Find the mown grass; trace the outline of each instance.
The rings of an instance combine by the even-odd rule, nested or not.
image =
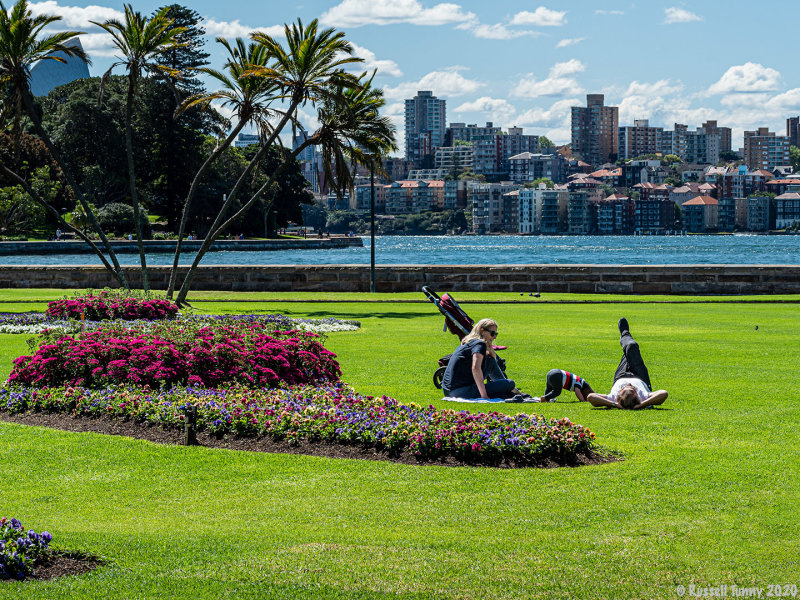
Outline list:
[[[0,489],[4,514],[19,516],[27,527],[51,530],[59,546],[103,555],[110,564],[89,575],[57,581],[0,586],[0,598],[231,598],[677,598],[676,585],[799,583],[797,499],[800,495],[800,455],[796,439],[800,416],[794,384],[800,351],[800,308],[792,304],[469,305],[471,316],[497,318],[510,374],[526,392],[542,393],[545,373],[553,366],[575,371],[606,392],[619,356],[616,321],[623,314],[640,342],[655,385],[671,391],[663,410],[632,412],[596,410],[563,394],[559,403],[537,406],[501,405],[507,413],[533,409],[553,417],[566,416],[595,430],[599,443],[625,457],[621,462],[577,469],[511,470],[417,466],[163,446],[123,438],[67,433],[0,423],[0,445],[6,458]],[[344,379],[363,392],[444,406],[429,380],[438,357],[452,350],[456,338],[441,331],[442,319],[431,304],[288,303],[279,300],[253,303],[202,303],[208,312],[268,311],[297,316],[353,318],[363,322],[360,331],[329,335],[327,346],[339,355]],[[25,336],[0,336],[2,376],[8,374],[11,358],[26,351]]]

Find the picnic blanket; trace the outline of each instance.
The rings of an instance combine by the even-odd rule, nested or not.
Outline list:
[[[502,398],[493,398],[489,399],[481,398],[469,398],[449,397],[447,396],[442,399],[446,401],[464,403],[506,403],[510,401]],[[521,403],[537,403],[541,401],[538,397],[534,397],[525,400]]]

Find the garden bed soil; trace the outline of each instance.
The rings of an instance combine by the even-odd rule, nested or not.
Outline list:
[[[50,560],[45,564],[35,566],[35,575],[27,577],[24,581],[37,581],[53,579],[59,577],[75,575],[81,575],[92,571],[100,566],[102,562],[99,558],[81,553],[60,552],[56,551]],[[5,583],[21,583],[22,581],[15,579],[0,579],[0,584]]]
[[[374,448],[321,441],[303,441],[296,445],[266,437],[254,438],[228,436],[218,438],[206,432],[197,432],[197,445],[202,447],[261,452],[305,455],[329,458],[371,460],[382,460],[404,464],[454,466],[477,466],[503,468],[515,468],[530,467],[541,468],[574,467],[607,463],[620,460],[612,454],[594,452],[573,457],[550,457],[535,461],[523,461],[505,460],[494,462],[465,462],[453,457],[430,460],[420,459],[409,453],[394,454]],[[183,443],[183,432],[178,430],[168,430],[157,426],[107,418],[77,417],[68,414],[31,412],[12,415],[0,410],[0,420],[32,426],[39,426],[74,432],[91,432],[112,435],[120,435],[167,445],[177,445]]]

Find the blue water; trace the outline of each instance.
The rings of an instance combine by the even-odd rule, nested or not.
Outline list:
[[[383,236],[376,238],[376,264],[382,264],[642,264],[800,264],[800,236],[730,235],[710,236],[592,236]],[[200,264],[211,265],[343,264],[370,264],[370,239],[365,236],[364,247],[339,249],[242,252],[209,252]],[[87,255],[46,255],[0,256],[0,265],[83,265],[100,264],[96,256]],[[148,254],[148,265],[167,265],[172,263],[173,255],[169,253]],[[118,255],[121,264],[138,264],[138,254]],[[182,254],[181,264],[190,264],[194,253]]]

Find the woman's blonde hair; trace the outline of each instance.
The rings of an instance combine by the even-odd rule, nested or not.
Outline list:
[[[465,344],[472,340],[476,339],[483,340],[481,332],[490,328],[497,330],[498,326],[494,320],[486,318],[481,320],[476,323],[471,331],[463,338],[461,343]],[[490,355],[496,358],[496,353],[493,348],[491,343],[486,345]]]

